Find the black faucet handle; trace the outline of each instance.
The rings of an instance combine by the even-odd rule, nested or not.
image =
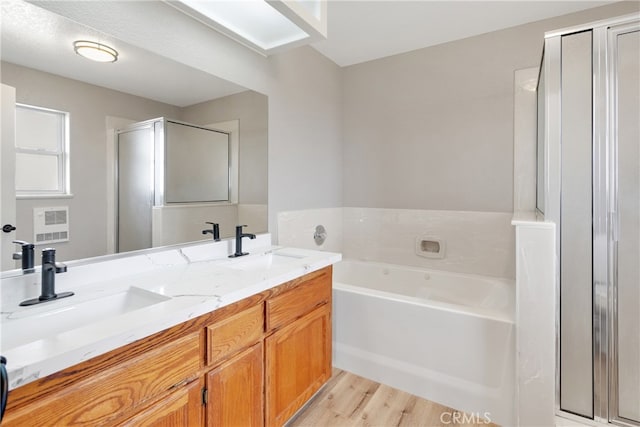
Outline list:
[[[56,273],[60,273],[67,272],[67,265],[63,263],[57,263],[57,262],[53,265],[55,265],[55,271]]]
[[[19,240],[14,240],[13,243],[16,244],[20,245],[24,248],[25,247],[29,248],[33,248],[34,246],[34,244],[25,241]]]

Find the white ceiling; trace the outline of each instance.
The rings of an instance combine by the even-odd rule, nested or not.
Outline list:
[[[341,66],[346,66],[494,31],[603,5],[613,1],[552,1],[548,0],[526,1],[456,1],[430,1],[424,0],[402,1],[359,0],[355,1],[329,0],[327,7],[328,35],[327,40],[313,44],[314,48]]]
[[[186,106],[246,90],[240,86],[177,62],[148,52],[32,4],[19,0],[0,0],[0,6],[2,39],[0,52],[2,60],[178,106]],[[314,48],[342,67],[454,40],[602,5],[612,1],[456,1],[432,1],[328,0],[328,40],[313,44]],[[120,52],[119,60],[113,64],[94,63],[76,55],[72,48],[72,42],[81,39],[95,40],[111,46]],[[192,25],[203,25],[194,20]]]

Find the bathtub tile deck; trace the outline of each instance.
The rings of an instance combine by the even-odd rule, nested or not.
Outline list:
[[[476,424],[460,423],[453,422],[452,418],[463,419],[459,416],[454,418],[452,414],[460,412],[455,410],[358,376],[351,373],[334,368],[332,377],[326,386],[306,408],[300,412],[296,418],[289,423],[289,427],[342,427],[363,426],[386,427],[396,426],[403,427],[448,427],[452,426],[479,427],[495,427],[495,424],[480,423]]]

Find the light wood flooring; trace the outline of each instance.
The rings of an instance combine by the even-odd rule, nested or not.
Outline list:
[[[475,420],[476,424],[469,424],[470,417],[464,418],[461,412],[355,375],[335,368],[332,377],[321,392],[287,425],[291,427],[342,427],[361,426],[384,427],[400,426],[407,427],[448,427],[452,426],[479,427],[496,426],[484,420]]]

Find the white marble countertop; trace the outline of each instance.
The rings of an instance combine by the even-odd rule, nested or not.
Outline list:
[[[2,279],[2,309],[0,325],[2,344],[0,351],[6,358],[10,390],[217,309],[340,261],[341,254],[292,248],[270,246],[270,235],[250,245],[244,245],[251,255],[233,259],[226,258],[227,242],[221,242],[128,257],[72,268],[66,273],[56,275],[56,292],[75,291],[72,297],[29,307],[19,307],[19,301],[36,297],[40,294],[40,273]],[[47,333],[43,338],[40,330],[28,330],[34,328],[46,328],[49,314],[55,315],[65,310],[73,310],[84,302],[95,303],[97,299],[120,295],[132,289],[144,296],[150,290],[158,302],[114,316],[98,317],[85,324],[72,319],[73,325],[61,332]],[[23,319],[42,320],[39,324]]]

